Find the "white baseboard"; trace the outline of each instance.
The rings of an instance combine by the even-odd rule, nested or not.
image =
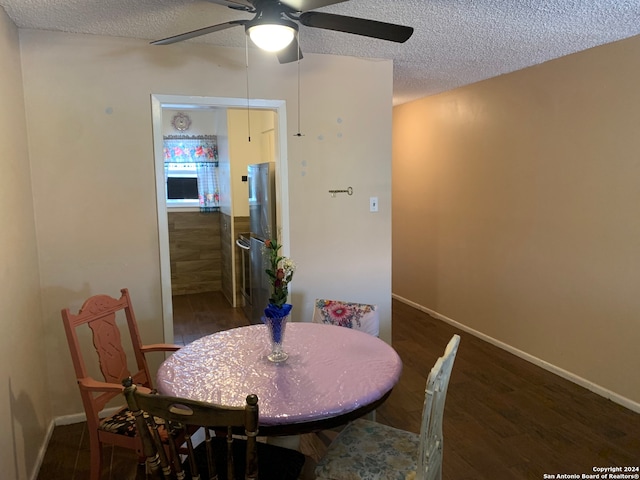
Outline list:
[[[428,314],[433,317],[458,328],[491,344],[561,377],[585,388],[599,395],[625,407],[637,413],[640,413],[640,403],[634,401],[620,395],[590,381],[545,361],[471,328],[428,308],[411,301],[396,294],[392,294],[392,298]]]
[[[55,426],[55,422],[53,419],[49,424],[44,438],[38,453],[30,479],[31,480],[37,480],[43,460],[47,450],[49,442],[51,438]]]
[[[86,415],[83,411],[82,413],[78,413],[69,415],[59,416],[54,419],[55,425],[68,425],[82,422],[86,420]],[[113,415],[123,408],[123,406],[112,407],[106,408],[100,412],[100,418],[102,418]]]
[[[53,420],[56,426],[76,424],[81,422],[86,421],[86,413],[78,413],[76,414],[66,415],[57,417]]]
[[[35,467],[32,473],[30,480],[36,480],[38,476],[55,426],[76,424],[87,420],[85,412],[55,417],[49,424],[45,437],[41,446],[35,463]],[[122,406],[118,407],[111,407],[106,409],[101,412],[101,417],[105,416],[109,416],[120,410]]]

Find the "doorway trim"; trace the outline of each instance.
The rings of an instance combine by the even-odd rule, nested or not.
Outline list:
[[[158,230],[162,311],[164,341],[170,343],[174,342],[170,260],[169,247],[168,222],[164,176],[163,135],[163,109],[223,108],[237,108],[266,109],[275,111],[277,115],[277,125],[278,147],[276,153],[276,211],[278,234],[281,244],[289,246],[289,207],[286,106],[285,100],[274,100],[252,99],[248,102],[246,98],[204,97],[196,96],[151,94],[152,124],[155,170],[157,216]]]

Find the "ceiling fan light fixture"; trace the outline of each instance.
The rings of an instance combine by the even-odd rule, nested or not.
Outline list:
[[[281,50],[288,46],[293,40],[297,30],[292,22],[286,22],[282,21],[277,23],[261,23],[253,25],[247,27],[247,31],[253,43],[260,48],[266,51],[272,52],[276,52]]]

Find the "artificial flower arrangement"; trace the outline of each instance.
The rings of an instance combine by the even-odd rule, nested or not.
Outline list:
[[[264,313],[266,317],[271,318],[286,317],[290,312],[293,305],[286,303],[288,296],[288,285],[291,281],[296,267],[295,263],[289,258],[280,255],[279,252],[281,245],[275,240],[265,240],[265,247],[269,256],[268,268],[265,271],[269,278],[272,287],[269,299],[269,304]]]

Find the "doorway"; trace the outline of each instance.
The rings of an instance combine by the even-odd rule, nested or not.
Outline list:
[[[178,117],[179,122],[188,122],[189,112],[196,114],[203,111],[216,112],[220,118],[225,117],[228,110],[244,110],[248,122],[249,114],[256,110],[274,111],[274,127],[273,131],[274,159],[276,166],[276,210],[278,234],[282,241],[288,243],[289,235],[288,181],[287,160],[286,121],[286,106],[284,101],[274,100],[250,100],[250,110],[247,110],[247,99],[169,95],[152,95],[152,115],[157,203],[158,230],[160,255],[160,272],[164,336],[166,342],[174,342],[174,328],[169,225],[166,196],[164,145],[164,127],[169,120],[167,115],[175,115],[176,111],[185,112],[186,119]],[[228,191],[221,183],[219,211],[223,219],[232,219],[226,223],[223,242],[230,242],[228,248],[232,267],[230,281],[234,287],[237,283],[236,276],[242,274],[235,269],[237,251],[235,240],[240,232],[234,224],[233,187],[232,177],[237,182],[238,171],[234,172],[229,156],[228,146],[222,140],[219,144],[220,170],[222,177],[227,178]],[[233,288],[232,306],[241,306],[241,297]],[[250,136],[254,134],[254,127],[248,123]],[[180,123],[179,127],[184,128],[184,123]]]

